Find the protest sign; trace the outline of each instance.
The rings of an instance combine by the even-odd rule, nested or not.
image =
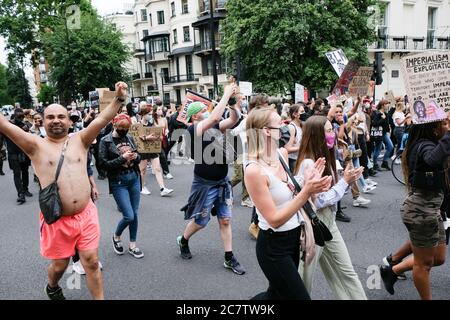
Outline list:
[[[187,124],[187,111],[190,104],[197,101],[204,103],[208,108],[208,110],[212,110],[213,108],[213,102],[209,99],[189,90],[187,90],[186,94],[181,110],[177,119],[177,121]]]
[[[130,128],[129,133],[133,138],[137,146],[137,151],[140,153],[160,153],[162,145],[161,138],[162,133],[164,128],[160,127],[145,127],[140,123],[136,123],[138,124],[133,124]],[[139,138],[141,136],[147,136],[153,133],[154,137],[158,137],[158,139],[150,141],[144,141]]]
[[[413,123],[424,123],[437,121],[446,119],[446,112],[450,111],[450,51],[430,51],[424,53],[406,56],[401,59],[402,71],[406,91],[411,105],[410,110],[413,116]]]
[[[241,94],[242,94],[246,96],[251,96],[253,93],[253,89],[252,84],[253,83],[249,82],[240,81],[239,85]]]
[[[368,98],[369,97],[373,97],[375,93],[375,81],[371,80],[370,82],[369,80],[369,85],[367,93]]]
[[[100,99],[98,91],[93,91],[89,92],[89,97],[90,107],[93,108],[98,108],[99,106],[99,99]]]
[[[306,100],[305,99],[305,88],[303,85],[295,83],[295,103],[302,102],[308,101]]]
[[[333,92],[336,96],[340,96],[348,93],[350,84],[353,78],[357,72],[359,68],[359,67],[358,63],[354,61],[350,61],[346,66],[344,70],[336,84],[333,90]]]
[[[391,105],[395,105],[396,102],[395,97],[392,90],[385,92],[384,96],[384,100],[385,100],[389,101]]]
[[[116,93],[115,91],[103,91],[102,95],[100,97],[100,112],[101,112],[110,104],[111,104],[115,97]]]
[[[327,51],[326,56],[333,67],[338,76],[340,77],[345,69],[345,68],[348,63],[349,62],[342,49],[337,49],[339,50],[328,52]]]
[[[338,103],[339,105],[339,97],[335,96],[337,95],[332,94],[332,95],[326,98],[328,102],[329,105],[332,106],[332,107],[337,105]]]
[[[370,84],[371,79],[373,72],[373,67],[359,67],[357,72],[354,75],[349,85],[348,90],[349,96],[354,97],[359,97],[357,96],[363,97],[369,94]]]

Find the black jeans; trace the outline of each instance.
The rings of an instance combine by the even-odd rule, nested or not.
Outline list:
[[[159,155],[159,159],[162,170],[164,175],[170,173],[169,168],[167,161],[166,155],[164,150],[163,149]]]
[[[400,152],[401,143],[405,129],[404,127],[396,127],[394,130],[394,136],[395,136],[397,141],[396,152],[395,154],[398,155]]]
[[[262,270],[269,282],[269,289],[264,293],[259,294],[253,299],[262,299],[277,300],[281,299],[300,300],[310,300],[310,296],[306,289],[298,271],[300,255],[300,228],[284,232],[273,232],[270,228],[268,231],[260,230],[257,240],[256,248],[257,260]]]
[[[14,177],[14,181],[18,196],[20,196],[25,193],[28,189],[29,185],[29,174],[28,170],[29,168],[29,164],[27,163],[21,163],[17,161],[13,160],[12,162],[10,159],[9,163],[10,167],[13,172]]]
[[[365,136],[364,134],[358,134],[358,141],[361,151],[362,149],[362,154],[360,158],[359,157],[360,165],[364,167],[364,171],[363,173],[364,179],[367,179],[369,177],[368,160],[368,154],[366,141]]]

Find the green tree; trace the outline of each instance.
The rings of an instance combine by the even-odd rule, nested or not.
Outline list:
[[[15,102],[19,102],[22,108],[32,108],[33,104],[32,98],[29,91],[30,91],[28,82],[25,76],[22,66],[14,63],[10,60],[7,71],[7,77],[6,75],[7,85],[7,95]]]
[[[87,99],[88,93],[98,87],[107,87],[114,88],[114,83],[120,80],[129,80],[124,64],[131,56],[129,49],[121,40],[123,35],[109,24],[98,18],[97,14],[92,14],[88,12],[83,12],[81,18],[81,30],[67,30],[63,21],[53,27],[53,32],[46,32],[42,37],[45,56],[50,66],[50,79],[62,100],[67,103],[75,94],[80,93]]]
[[[266,92],[272,94],[285,93],[286,89],[292,90],[296,82],[302,84],[315,91],[325,88],[330,88],[337,81],[337,76],[324,53],[341,47],[349,59],[353,59],[363,64],[368,63],[367,54],[367,45],[373,42],[375,38],[374,30],[367,25],[371,14],[369,8],[377,4],[379,0],[343,0],[339,1],[329,0],[228,0],[227,5],[227,15],[222,26],[224,37],[221,49],[230,62],[239,56],[242,64],[245,65],[249,81],[253,82],[255,91]]]
[[[0,64],[0,106],[5,105],[9,105],[13,104],[13,100],[8,94],[7,90],[8,86],[7,77],[7,70],[5,66],[4,65]]]
[[[43,84],[37,96],[38,100],[44,104],[45,105],[53,102],[54,97],[57,95],[55,90],[54,87],[44,84]]]

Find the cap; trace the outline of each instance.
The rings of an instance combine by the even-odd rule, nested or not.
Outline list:
[[[186,120],[189,122],[192,116],[196,114],[206,108],[207,108],[207,106],[201,102],[197,101],[190,104],[187,111],[187,115]]]

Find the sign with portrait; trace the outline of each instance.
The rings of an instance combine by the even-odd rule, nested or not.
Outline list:
[[[447,118],[446,112],[450,111],[450,51],[429,51],[424,53],[405,56],[401,60],[402,72],[405,83],[406,92],[408,96],[412,115],[413,122],[418,124],[443,120]]]

